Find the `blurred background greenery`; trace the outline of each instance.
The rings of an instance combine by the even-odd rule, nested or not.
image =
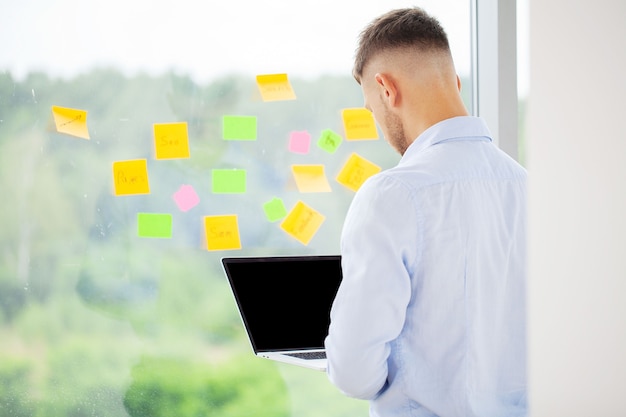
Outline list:
[[[345,398],[328,383],[325,374],[253,357],[219,261],[224,255],[319,254],[339,253],[339,235],[344,215],[354,193],[333,180],[353,151],[386,169],[400,159],[383,140],[343,142],[333,155],[314,146],[324,128],[343,134],[340,109],[363,106],[360,89],[351,77],[320,77],[316,79],[290,79],[298,99],[284,102],[261,102],[254,79],[233,75],[202,86],[179,74],[124,76],[114,70],[96,70],[66,81],[35,72],[19,82],[6,72],[0,74],[0,187],[4,198],[0,210],[0,417],[163,416],[367,416],[367,403]],[[274,197],[282,198],[288,210],[300,199],[326,216],[325,222],[306,247],[266,219],[261,205]],[[211,252],[204,248],[202,217],[214,214],[238,214],[243,250]],[[191,158],[156,161],[153,156],[153,123],[188,122]],[[112,162],[137,158],[147,158],[151,188],[149,195],[114,196],[112,190]],[[300,194],[291,179],[289,165],[295,163],[324,164],[333,192]],[[60,134],[50,128],[52,105],[87,110],[90,141]],[[243,195],[212,195],[210,170],[224,167],[248,169],[248,191]],[[221,140],[222,115],[255,115],[258,119],[258,140],[250,143]],[[137,237],[136,214],[141,211],[173,214],[172,239],[149,239]],[[193,184],[201,203],[187,212],[180,212],[171,197],[181,184]],[[290,131],[309,131],[313,145],[306,156],[288,152],[287,143]]]

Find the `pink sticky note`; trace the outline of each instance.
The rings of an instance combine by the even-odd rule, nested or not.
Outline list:
[[[195,206],[199,203],[199,198],[193,187],[190,185],[182,185],[179,190],[174,193],[172,197],[181,211],[185,212],[189,210]]]
[[[304,131],[295,131],[291,132],[289,140],[289,151],[294,153],[305,154],[309,152],[311,136],[308,132]]]

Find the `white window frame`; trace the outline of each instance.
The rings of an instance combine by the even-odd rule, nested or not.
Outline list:
[[[490,128],[495,143],[514,159],[518,160],[518,119],[517,68],[517,47],[516,0],[470,0],[472,17],[471,21],[472,43],[472,79],[474,90],[472,107],[474,115],[484,118]]]

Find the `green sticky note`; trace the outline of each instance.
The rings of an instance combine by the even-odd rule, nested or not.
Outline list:
[[[246,193],[246,170],[240,169],[212,169],[212,189],[213,193]]]
[[[343,140],[343,139],[340,135],[329,129],[323,130],[319,139],[317,143],[318,147],[331,154],[335,152]]]
[[[257,140],[257,118],[254,116],[227,116],[223,116],[223,140]]]
[[[281,198],[274,198],[263,205],[264,211],[267,218],[270,222],[274,222],[283,218],[287,215],[287,211]]]
[[[160,238],[172,238],[172,214],[141,213],[137,213],[137,231],[139,237]]]

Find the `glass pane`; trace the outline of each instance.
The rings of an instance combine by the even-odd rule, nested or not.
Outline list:
[[[343,171],[354,154],[381,169],[393,166],[399,158],[381,137],[350,141],[343,126],[342,111],[363,106],[361,91],[350,75],[356,38],[365,24],[388,9],[412,5],[409,1],[333,2],[329,1],[211,2],[31,0],[9,4],[0,15],[0,185],[4,197],[0,222],[0,416],[110,416],[366,416],[367,403],[342,397],[322,373],[253,357],[220,263],[221,256],[338,253],[342,219],[361,179],[356,171]],[[430,0],[421,5],[440,19],[450,36],[466,103],[471,103],[469,3]],[[255,75],[287,74],[296,100],[264,101]],[[280,225],[300,202],[324,219],[319,227],[307,235]],[[304,185],[294,176],[293,165],[319,166],[324,174]]]

